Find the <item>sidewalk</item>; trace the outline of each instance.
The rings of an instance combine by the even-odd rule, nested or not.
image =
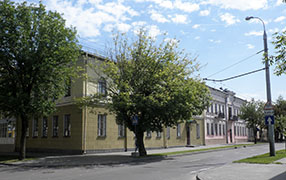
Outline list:
[[[236,163],[231,163],[233,164],[229,164],[216,168],[210,169],[206,171],[200,172],[197,176],[197,180],[286,180],[286,164],[256,164]]]
[[[1,164],[4,165],[16,166],[29,167],[70,167],[82,166],[105,165],[111,165],[131,163],[143,163],[147,161],[160,161],[165,159],[168,157],[160,156],[155,156],[139,157],[141,158],[131,156],[132,150],[127,152],[119,152],[99,153],[79,155],[69,155],[47,156],[41,157],[34,160],[22,161],[11,163]],[[169,148],[165,149],[155,149],[147,150],[147,154],[150,155],[154,154],[163,153],[182,151],[195,150],[202,149],[219,147],[224,146],[231,146],[236,144],[221,144],[219,145],[210,145],[206,146],[188,147]],[[33,154],[29,153],[28,155],[34,157],[38,157],[42,154]],[[198,152],[191,152],[193,153],[197,153],[210,152],[208,151],[202,151]],[[218,149],[217,151],[226,150],[224,149]],[[1,152],[0,155],[4,155]],[[214,151],[213,149],[209,151]]]

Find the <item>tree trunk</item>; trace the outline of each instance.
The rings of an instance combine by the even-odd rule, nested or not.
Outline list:
[[[257,144],[257,128],[255,126],[253,129],[254,140],[254,144]]]
[[[144,139],[143,141],[144,136],[144,132],[140,130],[139,129],[136,133],[137,143],[139,151],[139,155],[142,156],[146,156],[147,154],[144,144]]]
[[[28,120],[27,116],[23,115],[21,115],[21,119],[22,127],[21,131],[20,144],[19,159],[20,160],[22,160],[26,158],[26,136],[28,125]]]

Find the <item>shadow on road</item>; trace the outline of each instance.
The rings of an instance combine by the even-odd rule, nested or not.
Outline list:
[[[270,179],[271,180],[286,180],[286,171]]]
[[[0,168],[0,173],[4,171],[26,171],[32,169],[58,169],[81,168],[92,168],[96,166],[98,167],[105,166],[109,166],[114,167],[112,166],[127,165],[142,165],[155,162],[159,162],[167,159],[169,160],[173,159],[169,157],[159,156],[134,157],[123,155],[80,155],[80,156],[77,155],[73,156],[56,156],[44,157],[37,159],[29,161],[11,164],[7,164],[2,167],[9,166],[9,168]]]

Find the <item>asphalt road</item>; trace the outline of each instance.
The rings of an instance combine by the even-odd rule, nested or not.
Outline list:
[[[194,179],[197,173],[227,164],[232,163],[232,161],[264,153],[269,152],[268,144],[256,146],[218,151],[187,155],[175,156],[168,157],[151,161],[139,162],[115,165],[95,166],[69,167],[43,168],[4,166],[0,166],[0,180],[66,180],[154,180],[173,180],[178,179],[183,180],[187,179],[189,180]],[[284,148],[284,144],[276,144],[276,150]],[[232,172],[224,172],[228,174]]]

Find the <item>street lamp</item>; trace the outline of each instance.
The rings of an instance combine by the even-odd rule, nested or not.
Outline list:
[[[264,21],[260,18],[258,17],[248,16],[244,19],[246,20],[257,19],[261,21],[263,25],[264,32],[263,34],[264,48],[265,66],[266,84],[267,97],[267,101],[266,106],[268,106],[268,108],[273,109],[271,97],[270,81],[269,64],[268,56],[267,37]],[[268,135],[270,152],[270,156],[275,156],[274,136],[274,124],[273,124],[269,122],[268,125]],[[272,113],[273,123],[274,121],[273,115]]]

